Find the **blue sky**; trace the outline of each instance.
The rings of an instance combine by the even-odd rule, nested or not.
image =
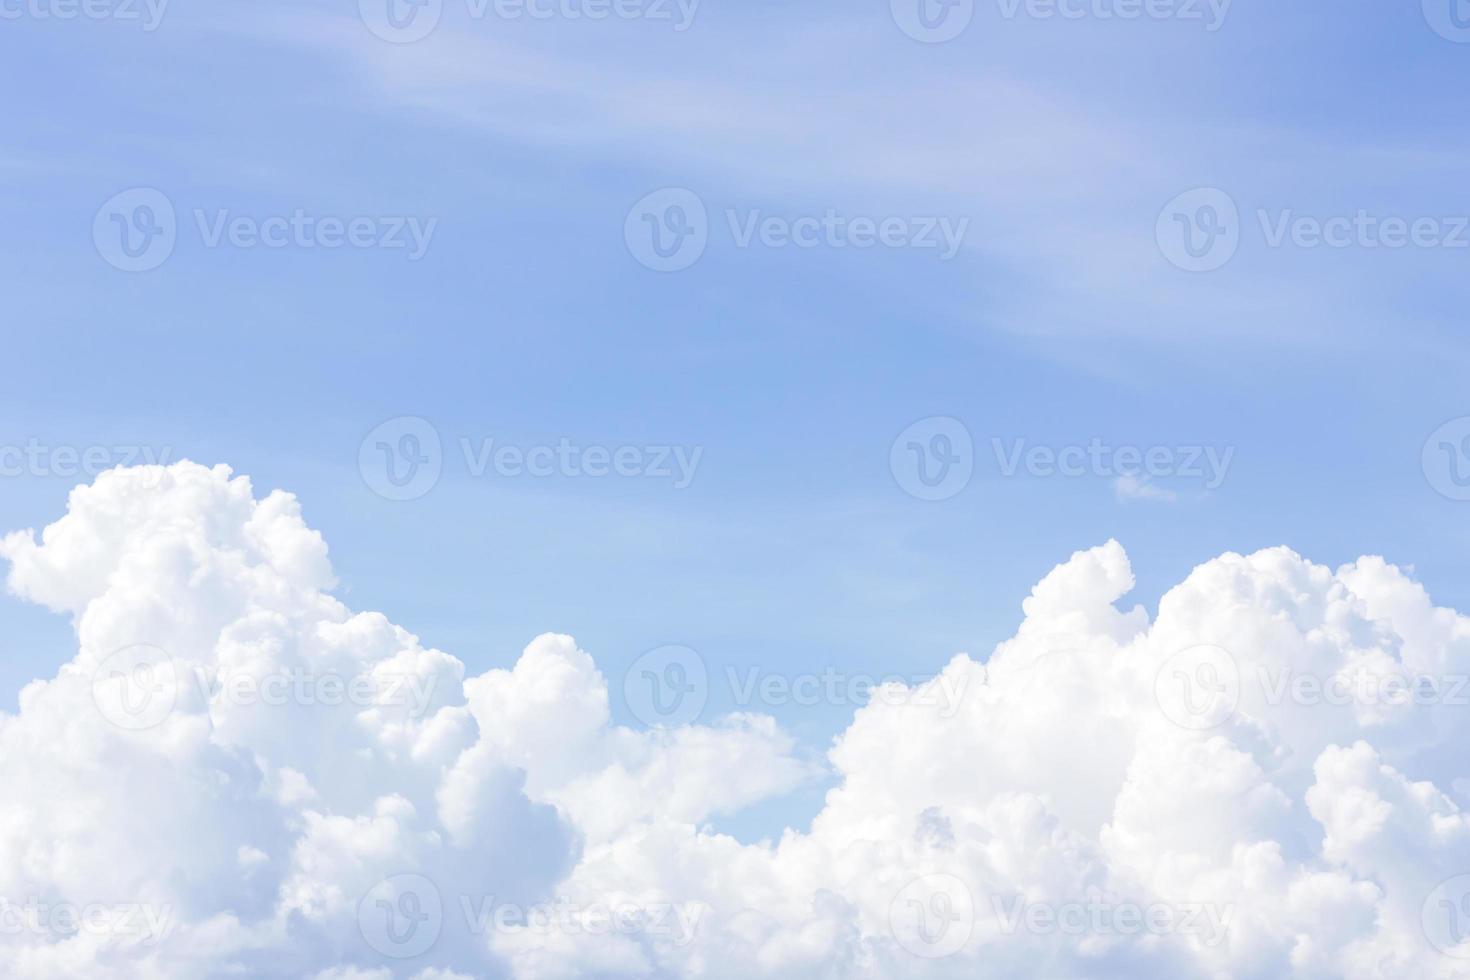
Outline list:
[[[290,489],[329,542],[345,602],[386,613],[478,670],[508,663],[538,632],[571,632],[612,677],[653,646],[687,644],[715,667],[933,673],[959,650],[982,655],[1013,630],[1030,586],[1072,552],[1116,537],[1131,555],[1142,604],[1212,555],[1284,544],[1330,566],[1372,552],[1413,568],[1441,605],[1470,602],[1464,504],[1438,493],[1420,461],[1426,438],[1442,423],[1465,415],[1467,249],[1271,246],[1258,215],[1431,218],[1447,229],[1470,210],[1464,172],[1469,46],[1439,35],[1418,5],[1234,3],[1217,31],[1179,19],[1038,18],[982,1],[962,35],[934,45],[904,35],[886,4],[701,3],[687,31],[657,20],[475,19],[449,1],[436,31],[412,45],[375,38],[352,3],[170,5],[152,32],[131,21],[39,18],[36,0],[0,25],[0,72],[8,92],[0,156],[7,382],[0,390],[0,445],[142,446],[250,473],[258,489]],[[1234,448],[1222,483],[1167,476],[1149,485],[1173,499],[1121,497],[1110,474],[1004,476],[991,440],[1010,445]],[[472,476],[456,448],[461,438],[519,445],[686,446],[703,450],[689,487],[654,478]],[[438,219],[426,251],[208,246],[195,212]],[[814,215],[969,219],[962,247],[949,261],[923,248],[738,247],[725,211],[791,219]],[[374,426],[402,415],[429,419],[444,442],[443,478],[421,499],[390,502],[373,493],[359,469],[359,445]],[[158,188],[177,210],[177,246],[156,270],[132,274],[108,264],[89,231],[104,201],[131,187]],[[634,259],[623,232],[633,202],[665,187],[691,189],[709,210],[709,245],[688,269],[656,273]],[[915,500],[890,470],[890,445],[911,422],[940,415],[961,420],[975,443],[969,484],[944,501]],[[1220,188],[1240,209],[1239,251],[1211,273],[1177,269],[1155,235],[1165,203],[1194,188]],[[26,679],[50,675],[70,654],[65,622],[9,598],[0,601],[0,676],[9,704]],[[75,478],[46,473],[0,478],[5,531],[54,521]],[[852,714],[843,708],[771,710],[817,753]]]

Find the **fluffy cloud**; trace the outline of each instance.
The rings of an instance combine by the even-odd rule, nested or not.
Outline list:
[[[982,660],[959,654],[912,696],[873,698],[831,746],[826,763],[836,783],[808,831],[748,845],[709,829],[709,819],[791,791],[816,767],[770,717],[750,713],[668,728],[629,729],[611,723],[607,681],[570,636],[535,637],[513,668],[466,678],[464,665],[376,613],[354,613],[335,598],[326,547],[287,493],[256,499],[248,481],[224,468],[183,464],[112,471],[73,492],[66,515],[45,530],[0,538],[10,592],[73,618],[77,655],[20,693],[18,713],[0,718],[0,975],[20,977],[302,977],[317,980],[461,980],[486,977],[856,978],[1062,976],[1445,978],[1470,976],[1470,772],[1463,755],[1470,715],[1470,619],[1439,607],[1402,571],[1373,557],[1330,571],[1281,548],[1209,561],[1162,598],[1157,617],[1118,604],[1134,584],[1127,556],[1115,542],[1075,554],[1035,587],[1016,633]]]

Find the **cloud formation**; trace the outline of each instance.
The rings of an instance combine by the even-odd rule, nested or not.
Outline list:
[[[889,978],[927,977],[1442,978],[1470,976],[1470,768],[1463,759],[1470,700],[1470,619],[1437,606],[1403,570],[1371,557],[1331,571],[1282,548],[1212,559],[1161,598],[1157,616],[1119,605],[1134,583],[1125,551],[1114,541],[1074,555],[1035,586],[1016,633],[982,660],[959,654],[927,683],[964,697],[877,697],[859,709],[826,757],[836,783],[808,831],[750,844],[711,830],[710,819],[786,793],[813,776],[813,764],[769,716],[746,712],[699,724],[633,729],[611,723],[607,679],[568,635],[535,637],[513,668],[467,677],[463,664],[374,612],[353,612],[337,599],[326,546],[288,493],[256,498],[247,478],[186,462],[111,471],[72,493],[66,515],[43,531],[0,538],[10,593],[73,618],[77,655],[20,693],[18,713],[0,717],[0,975],[19,977],[309,977],[315,980],[459,980],[472,977]]]

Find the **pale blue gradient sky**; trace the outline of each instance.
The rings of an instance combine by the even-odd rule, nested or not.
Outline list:
[[[0,445],[146,445],[251,474],[259,490],[291,489],[328,540],[348,604],[382,611],[479,670],[507,663],[539,631],[572,632],[619,688],[619,671],[646,649],[671,642],[696,647],[714,667],[929,674],[960,650],[982,655],[1013,629],[1030,585],[1070,552],[1116,536],[1130,551],[1145,605],[1208,556],[1284,543],[1329,565],[1374,552],[1412,566],[1442,604],[1470,603],[1464,557],[1470,506],[1438,495],[1421,472],[1420,447],[1440,422],[1467,414],[1467,249],[1267,248],[1253,213],[1470,216],[1465,170],[1470,47],[1437,36],[1416,4],[1235,2],[1219,32],[1180,22],[1006,19],[992,0],[956,40],[932,46],[905,37],[883,3],[702,3],[689,31],[651,22],[472,21],[451,3],[437,32],[415,45],[387,45],[365,30],[354,3],[261,5],[174,2],[154,33],[124,22],[0,21],[3,318],[7,369],[0,391]],[[992,437],[1062,447],[1099,437],[1115,445],[1205,444],[1236,449],[1223,486],[1166,480],[1177,501],[1120,500],[1106,477],[1003,478],[989,447]],[[696,482],[471,477],[451,448],[460,436],[516,443],[679,443],[704,449]],[[440,219],[428,253],[205,248],[190,226],[192,208],[247,214],[422,215]],[[735,248],[723,226],[725,208],[774,214],[949,215],[971,220],[962,253],[945,263],[931,251]],[[358,443],[379,421],[404,414],[430,418],[452,450],[439,486],[422,500],[394,503],[373,496],[358,473]],[[1228,190],[1245,218],[1241,250],[1221,271],[1193,275],[1170,266],[1154,242],[1155,217],[1175,194],[1203,185]],[[100,259],[89,231],[102,201],[134,185],[163,189],[182,216],[179,246],[161,269],[128,275]],[[691,269],[659,275],[636,264],[622,240],[629,205],[666,185],[696,190],[716,225],[707,252]],[[916,418],[960,417],[976,439],[975,477],[959,496],[929,504],[903,494],[888,469],[889,443]],[[0,683],[7,699],[69,655],[64,621],[0,598]],[[40,525],[60,515],[71,478],[0,478],[0,531]],[[769,709],[819,753],[852,709]]]

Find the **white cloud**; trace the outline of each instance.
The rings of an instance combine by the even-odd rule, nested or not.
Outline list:
[[[1175,492],[1158,486],[1147,479],[1128,474],[1116,478],[1114,485],[1115,493],[1120,500],[1148,500],[1172,503],[1177,501],[1178,497]]]
[[[77,656],[21,693],[19,713],[0,717],[0,974],[19,977],[313,977],[319,980],[603,977],[810,978],[1077,976],[1440,978],[1464,976],[1470,906],[1447,880],[1470,870],[1470,816],[1464,811],[1466,710],[1457,679],[1470,672],[1470,619],[1437,607],[1404,572],[1373,557],[1330,571],[1281,548],[1209,561],[1161,599],[1157,619],[1117,603],[1134,585],[1128,559],[1116,542],[1076,554],[1036,586],[1017,632],[982,663],[960,654],[930,683],[965,692],[957,707],[939,698],[889,699],[860,708],[827,756],[837,782],[808,831],[749,845],[709,829],[708,819],[787,792],[812,774],[793,739],[760,713],[669,729],[633,730],[611,724],[607,681],[569,636],[536,637],[513,668],[466,678],[464,665],[375,613],[354,613],[335,598],[326,548],[287,493],[255,498],[248,482],[223,468],[179,465],[109,472],[72,495],[66,516],[42,532],[0,540],[12,593],[73,617]]]

